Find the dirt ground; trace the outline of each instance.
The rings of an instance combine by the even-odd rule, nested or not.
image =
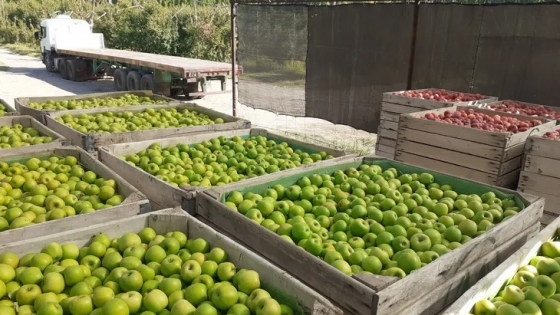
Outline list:
[[[336,125],[324,120],[314,118],[289,116],[276,114],[278,104],[262,105],[262,109],[256,109],[237,103],[237,116],[250,120],[254,127],[266,128],[270,131],[317,144],[354,152],[367,153],[373,153],[375,148],[376,135],[344,125]],[[55,96],[114,91],[112,80],[106,80],[82,82],[76,82],[64,80],[56,73],[47,72],[39,59],[15,54],[0,47],[0,97],[12,106],[15,97]],[[194,102],[200,105],[228,114],[232,114],[232,97],[231,93],[209,96]],[[251,89],[266,90],[277,88],[265,83],[254,83],[254,86],[246,83],[242,87],[245,94],[250,93]],[[211,89],[219,89],[219,82],[215,82]],[[299,112],[293,114],[302,115]]]

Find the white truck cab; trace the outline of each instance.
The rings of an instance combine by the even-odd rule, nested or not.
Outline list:
[[[56,53],[58,49],[101,49],[105,48],[103,34],[92,32],[92,26],[84,20],[74,19],[67,15],[59,15],[54,18],[43,20],[40,25],[40,31],[35,33],[36,39],[40,41],[40,45],[43,62],[49,71],[56,71],[59,65],[55,61],[57,55]]]

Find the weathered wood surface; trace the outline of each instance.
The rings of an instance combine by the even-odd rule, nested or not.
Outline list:
[[[92,237],[100,233],[105,233],[111,237],[119,237],[129,232],[138,233],[145,227],[153,227],[158,234],[165,234],[172,231],[182,231],[190,238],[203,238],[213,247],[220,247],[228,253],[228,260],[235,264],[238,269],[245,268],[257,271],[264,286],[273,288],[294,298],[307,313],[314,315],[342,315],[341,311],[330,302],[319,294],[285,272],[223,235],[193,217],[188,215],[179,209],[167,209],[133,217],[89,226],[74,230],[32,239],[27,239],[9,244],[0,243],[0,253],[11,252],[21,255],[40,251],[45,245],[51,242],[57,242],[62,244],[73,243],[81,247],[90,243]]]

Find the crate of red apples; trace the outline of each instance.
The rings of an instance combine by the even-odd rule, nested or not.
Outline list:
[[[383,98],[376,150],[376,154],[393,159],[396,143],[399,119],[400,115],[433,109],[456,106],[477,106],[488,103],[496,102],[499,98],[489,96],[438,89],[432,88],[428,89],[388,92],[383,94]]]
[[[525,149],[525,159],[519,182],[519,190],[525,192],[538,196],[544,197],[546,201],[543,216],[540,222],[545,225],[549,223],[560,215],[560,126],[553,129],[541,131],[532,135],[527,139],[527,143]]]
[[[555,121],[544,118],[505,113],[498,113],[494,111],[470,106],[457,106],[449,108],[437,109],[402,115],[400,119],[395,160],[400,161],[450,174],[456,176],[498,186],[511,188],[517,185],[522,162],[525,140],[533,133],[549,130],[555,126]]]
[[[511,100],[502,100],[502,101],[491,103],[486,104],[484,107],[495,111],[504,112],[522,115],[540,117],[555,120],[560,120],[560,108],[551,107],[542,105],[522,102]]]

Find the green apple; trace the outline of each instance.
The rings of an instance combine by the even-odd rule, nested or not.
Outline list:
[[[92,271],[100,267],[102,262],[100,258],[96,256],[92,255],[87,255],[81,259],[80,264],[88,267],[89,270]]]
[[[217,315],[219,314],[217,310],[211,303],[206,302],[198,306],[196,312],[193,314],[198,315]]]
[[[93,293],[93,289],[84,281],[81,281],[72,286],[69,293],[71,297],[72,296],[90,295]]]
[[[223,249],[216,247],[206,254],[205,255],[206,259],[210,261],[213,261],[219,264],[223,262],[227,261],[228,255]]]
[[[525,299],[525,296],[523,291],[518,287],[514,285],[507,285],[503,291],[502,300],[507,303],[510,304],[515,305],[519,303]]]
[[[560,242],[556,241],[546,241],[548,242],[544,242],[541,248],[542,252],[546,257],[553,258],[560,257]]]
[[[120,277],[119,281],[119,285],[121,289],[125,292],[135,291],[139,291],[142,287],[143,283],[143,278],[139,271],[134,270],[130,270],[125,273]]]
[[[540,309],[542,310],[543,315],[552,315],[557,314],[559,309],[560,309],[560,302],[553,299],[544,299],[540,305]]]
[[[158,287],[158,289],[165,293],[168,296],[172,294],[174,292],[182,289],[182,284],[181,279],[175,278],[164,278],[160,283]]]
[[[0,263],[0,281],[2,281],[5,283],[7,283],[13,280],[16,276],[16,274],[15,269],[17,266],[14,268],[10,265],[4,263]]]
[[[158,245],[161,247],[165,250],[167,255],[176,255],[179,251],[181,247],[180,243],[176,238],[172,237],[167,237]]]
[[[157,235],[157,234],[153,228],[147,227],[143,229],[142,230],[138,235],[141,239],[142,243],[149,244]]]
[[[260,279],[259,275],[256,271],[252,270],[245,270],[242,272],[240,271],[236,273],[239,274],[236,280],[238,290],[248,295],[249,295],[255,290],[260,288]]]
[[[154,289],[145,295],[143,299],[143,305],[145,310],[153,312],[157,314],[166,308],[168,304],[168,298],[166,294],[162,291],[158,289]]]
[[[24,305],[33,305],[35,301],[35,299],[41,295],[41,290],[39,286],[35,284],[26,284],[19,288],[16,293],[15,298],[15,299],[19,306]]]
[[[219,264],[217,272],[218,278],[222,281],[228,281],[232,279],[235,275],[236,273],[236,269],[235,265],[230,262],[224,262],[220,264]]]
[[[251,313],[247,306],[243,304],[238,304],[240,303],[233,305],[228,311],[226,315],[251,315]]]
[[[511,280],[511,284],[521,288],[528,286],[536,287],[537,286],[536,275],[530,272],[526,271],[518,271],[515,275],[513,279]]]
[[[556,283],[549,277],[544,275],[540,275],[536,277],[537,286],[536,284],[537,288],[545,298],[547,298],[555,294],[556,292]]]
[[[131,314],[135,314],[139,312],[142,306],[142,302],[143,298],[141,294],[138,292],[133,291],[122,294],[119,298],[124,301],[125,301]]]
[[[115,296],[115,294],[112,289],[109,288],[104,286],[99,286],[101,287],[98,287],[93,290],[92,299],[95,306],[99,308],[104,306],[108,301],[112,300]]]
[[[225,311],[238,302],[238,298],[237,291],[233,285],[229,284],[223,284],[216,289],[212,294],[210,298],[213,304],[217,309]]]
[[[266,299],[270,299],[271,298],[270,294],[266,291],[262,289],[255,289],[247,299],[246,306],[250,309],[252,313],[255,313],[256,311],[257,306],[260,300]]]
[[[50,255],[43,253],[36,253],[31,260],[30,265],[32,267],[36,267],[43,271],[46,267],[54,262],[52,257]]]
[[[267,298],[263,299],[260,299],[257,304],[256,309],[256,314],[259,315],[280,315],[282,314],[282,310],[280,304],[275,300],[271,298]]]
[[[532,301],[528,300],[524,300],[517,305],[515,306],[524,314],[528,314],[537,315],[542,314],[538,304]]]
[[[546,257],[538,261],[536,265],[537,270],[540,275],[550,275],[557,272],[560,272],[560,264],[555,260],[551,258]]]
[[[143,245],[133,245],[135,246],[128,247],[123,253],[123,258],[130,257],[130,256],[135,257],[143,261],[146,250]]]
[[[210,251],[210,246],[208,242],[202,238],[198,238],[193,240],[192,239],[188,240],[186,246],[188,250],[192,253],[201,252],[199,253],[205,254]]]
[[[44,277],[39,268],[35,267],[28,267],[24,269],[23,269],[20,274],[16,277],[22,285],[31,284],[39,284],[43,281]],[[17,274],[17,269],[16,272]]]
[[[50,292],[48,293],[43,293],[38,296],[35,300],[33,304],[34,309],[38,310],[42,307],[41,306],[49,302],[53,302],[58,303],[59,301],[57,295],[57,294]]]
[[[193,283],[184,290],[185,298],[191,304],[196,307],[208,299],[208,288],[205,284],[201,283]]]
[[[540,305],[540,304],[544,298],[541,293],[536,287],[532,286],[526,286],[522,288],[522,290],[525,296],[525,300],[530,300]]]
[[[60,244],[53,242],[48,244],[40,251],[43,253],[47,254],[51,257],[54,262],[61,260],[63,256],[63,252],[62,247]]]
[[[134,233],[126,233],[126,234],[122,236],[118,239],[117,246],[118,244],[118,249],[120,252],[124,252],[127,248],[136,245],[140,245],[142,242],[141,237]]]
[[[146,263],[154,262],[159,263],[160,263],[166,258],[167,254],[165,250],[160,246],[158,245],[153,245],[155,246],[152,246],[146,251],[145,255],[145,259]]]
[[[212,277],[211,276],[202,274],[194,279],[192,283],[193,284],[197,283],[201,283],[205,285],[208,289],[212,287],[214,285],[214,281]]]
[[[197,309],[188,301],[183,299],[178,301],[171,307],[171,315],[194,315]]]
[[[162,261],[160,267],[160,271],[162,275],[168,277],[174,274],[179,274],[181,270],[182,264],[183,263],[180,257],[176,255],[172,254],[170,254]],[[176,241],[174,238],[169,238],[172,239]]]
[[[141,264],[136,269],[142,276],[144,282],[148,281],[149,280],[153,280],[155,276],[155,271],[147,265]]]
[[[474,315],[486,315],[495,314],[497,310],[496,306],[490,301],[486,299],[485,299],[478,301],[474,306]]]
[[[126,315],[130,314],[130,311],[126,302],[121,299],[116,298],[111,300],[107,301],[101,309],[102,309],[102,315],[109,315],[107,314],[116,315]]]
[[[64,269],[63,274],[65,281],[65,282],[67,286],[71,286],[77,283],[82,281],[85,277],[85,273],[83,268],[79,265],[78,266],[74,265],[73,266],[69,266]]]
[[[192,282],[195,278],[201,275],[202,271],[202,270],[201,266],[199,262],[195,260],[189,260],[185,262],[184,262],[181,268],[180,275],[183,280],[188,283]]]

